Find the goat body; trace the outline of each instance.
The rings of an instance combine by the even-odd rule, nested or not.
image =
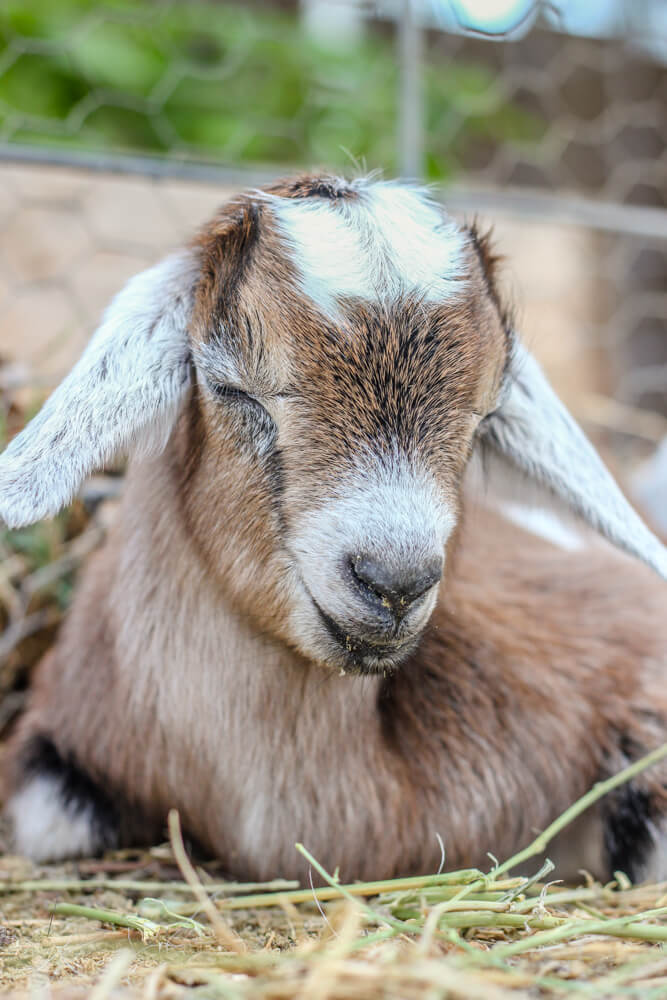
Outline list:
[[[0,460],[0,512],[10,524],[28,523],[66,503],[88,471],[131,440],[158,439],[159,446],[132,458],[121,513],[103,550],[92,560],[55,647],[42,663],[9,753],[10,803],[17,848],[38,858],[62,858],[160,837],[168,809],[177,807],[188,832],[239,877],[303,876],[295,840],[347,880],[435,870],[443,837],[449,865],[484,864],[488,850],[503,856],[517,849],[592,784],[666,739],[667,596],[665,584],[628,552],[667,576],[665,551],[631,509],[513,331],[496,286],[495,263],[485,239],[457,225],[413,187],[322,178],[299,179],[232,202],[183,254],[136,278],[114,303],[80,363]],[[608,798],[559,848],[565,876],[585,864],[603,878],[620,867],[633,876],[665,877],[665,769],[655,768]],[[548,488],[618,547],[614,548],[586,528],[544,530],[475,489],[470,470],[481,449]]]

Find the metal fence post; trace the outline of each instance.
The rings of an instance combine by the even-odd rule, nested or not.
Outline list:
[[[422,176],[424,147],[423,132],[423,100],[421,74],[422,44],[422,34],[416,11],[416,0],[404,0],[398,27],[399,72],[398,119],[398,159],[400,174],[406,178],[417,179]]]

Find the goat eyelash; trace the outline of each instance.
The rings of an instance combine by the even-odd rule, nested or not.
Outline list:
[[[222,383],[209,383],[211,391],[220,398],[253,406],[264,411],[265,409],[259,401],[255,397],[244,391],[234,386]]]
[[[271,438],[276,432],[276,426],[272,417],[263,404],[255,397],[235,386],[223,383],[209,383],[210,390],[218,397],[239,410],[238,414],[246,428],[253,437],[258,434],[263,437],[268,434]]]
[[[251,400],[255,402],[254,398],[244,391],[236,387],[222,383],[209,383],[211,390],[217,395],[223,398],[234,399]]]

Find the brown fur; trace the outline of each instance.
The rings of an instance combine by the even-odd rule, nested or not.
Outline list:
[[[350,301],[342,325],[332,328],[298,292],[294,271],[266,205],[247,196],[226,207],[193,243],[202,263],[191,330],[194,359],[210,388],[218,379],[210,349],[221,343],[233,357],[243,391],[256,396],[277,425],[271,449],[248,448],[245,418],[197,381],[163,455],[131,464],[121,516],[105,548],[91,563],[55,649],[40,665],[28,711],[9,749],[14,788],[22,785],[25,749],[41,734],[112,796],[126,816],[143,816],[147,838],[157,835],[169,807],[178,807],[187,830],[241,878],[304,874],[293,844],[301,839],[325,866],[348,880],[433,870],[439,861],[438,833],[446,842],[448,865],[485,864],[487,850],[503,856],[518,848],[590,785],[622,763],[630,740],[636,754],[664,739],[667,715],[665,587],[646,569],[600,543],[580,553],[564,553],[467,500],[462,485],[478,422],[496,405],[511,348],[487,240],[474,233],[468,259],[468,293],[454,304],[435,306],[414,300],[395,310]],[[291,548],[301,518],[322,504],[363,447],[372,446],[379,459],[397,443],[433,473],[444,496],[464,518],[449,543],[446,576],[432,620],[415,654],[392,676],[341,676],[306,656],[288,618],[295,583]],[[345,199],[354,195],[334,178],[301,178],[272,189],[283,196]],[[663,770],[644,779],[656,810],[663,800]]]

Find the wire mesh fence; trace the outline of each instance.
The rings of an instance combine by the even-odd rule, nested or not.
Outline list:
[[[449,178],[457,172],[496,183],[578,191],[620,201],[665,207],[664,102],[667,73],[657,45],[649,46],[649,20],[633,19],[634,34],[603,38],[581,38],[547,24],[543,15],[521,36],[492,41],[472,30],[442,31],[421,22],[437,0],[365,3],[360,0],[303,0],[305,9],[328,8],[327,35],[307,29],[312,20],[289,3],[236,4],[183,0],[115,0],[103,4],[74,0],[4,0],[0,8],[0,141],[80,150],[129,151],[209,160],[235,165],[291,165],[324,159],[331,165],[349,165],[349,156],[366,161],[369,167],[395,168],[402,152],[396,144],[419,141],[416,123],[424,128],[424,159],[416,166],[431,179]],[[402,22],[406,10],[423,42],[396,44],[393,16]],[[353,34],[340,11],[357,5],[364,14]],[[410,79],[408,100],[399,101],[400,77]],[[619,12],[637,11],[639,4],[616,0]],[[542,10],[541,0],[532,0],[527,9]],[[416,119],[401,126],[398,117]]]

